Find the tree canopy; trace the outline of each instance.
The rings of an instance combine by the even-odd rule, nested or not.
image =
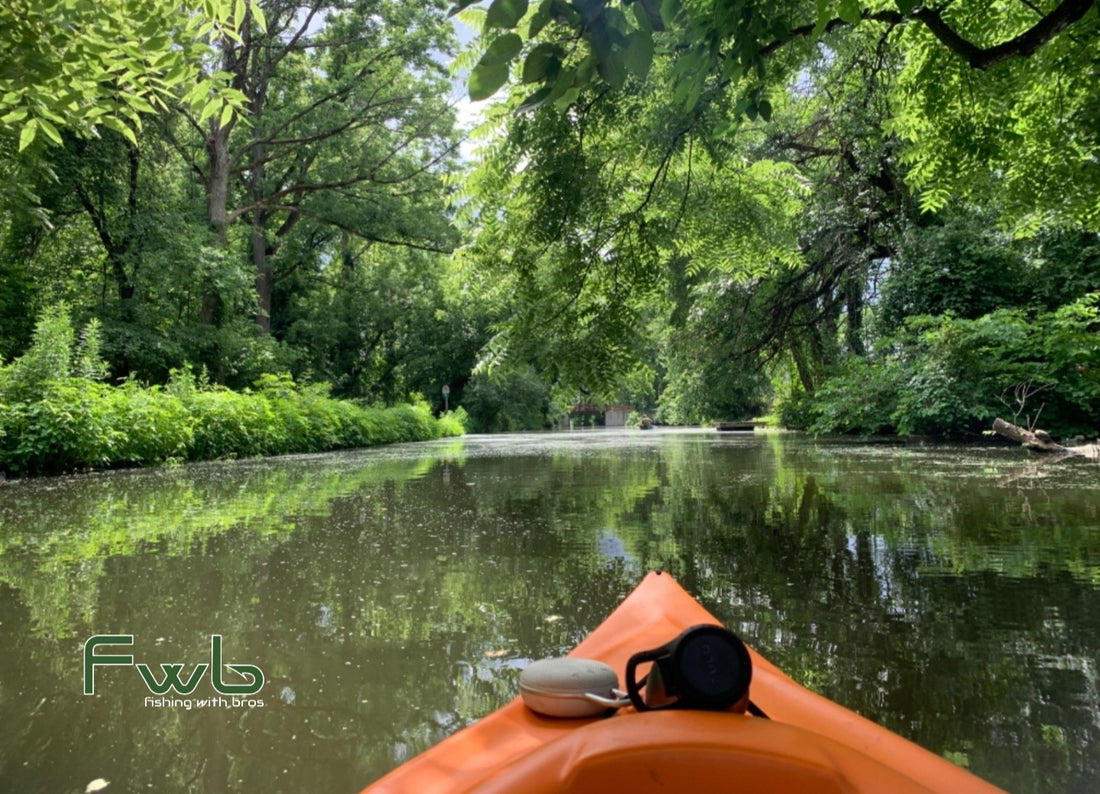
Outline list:
[[[1081,248],[1058,265],[1040,252],[1052,236],[1080,234],[1086,250],[1100,225],[1100,142],[1094,125],[1097,16],[1090,3],[953,3],[938,9],[918,3],[793,3],[593,2],[495,0],[482,8],[460,3],[452,9],[483,34],[466,57],[472,99],[498,98],[487,109],[482,155],[465,187],[472,242],[463,252],[472,279],[489,272],[487,295],[509,296],[485,363],[535,360],[547,378],[582,392],[612,395],[640,372],[655,380],[669,420],[760,410],[762,373],[769,372],[781,405],[795,407],[844,368],[847,356],[881,362],[895,333],[916,315],[978,317],[1003,307],[1050,311],[1087,295],[1099,282]],[[1063,266],[1085,276],[1054,305],[1039,298]],[[946,421],[950,433],[980,421],[976,407],[969,421]],[[1007,384],[982,384],[991,401]],[[735,394],[740,408],[720,401]]]
[[[181,3],[162,0],[13,0],[0,6],[0,30],[4,31],[5,55],[0,67],[0,140],[13,136],[21,153],[41,137],[60,145],[62,129],[93,136],[100,127],[116,130],[134,141],[143,116],[179,102],[178,90],[182,89],[184,102],[204,116],[233,113],[236,97],[226,91],[226,74],[209,69],[210,43],[239,37],[239,29],[251,19],[263,25],[263,14],[255,0],[207,0]]]
[[[627,0],[465,0],[450,8],[481,35],[459,53],[445,0],[227,0],[186,4],[19,0],[0,9],[3,42],[14,55],[0,67],[0,352],[7,362],[28,352],[36,319],[65,304],[78,327],[97,320],[110,377],[164,385],[188,369],[212,383],[242,389],[274,377],[329,384],[335,396],[394,404],[419,394],[467,408],[481,430],[554,425],[574,402],[628,403],[664,422],[694,422],[771,413],[788,426],[820,431],[976,433],[1003,406],[1063,433],[1087,432],[1100,388],[1094,342],[1100,221],[1099,18],[1093,3],[959,0],[943,5],[903,2]],[[466,90],[483,111],[470,154],[460,155],[452,74],[468,75]]]
[[[1095,49],[1100,19],[1091,0],[1055,2],[957,2],[938,7],[909,0],[696,3],[689,0],[541,0],[493,0],[484,18],[486,49],[470,75],[471,98],[486,99],[507,83],[512,63],[519,108],[566,107],[595,91],[622,90],[630,80],[646,80],[656,58],[667,59],[672,75],[670,100],[680,112],[705,124],[706,135],[720,138],[749,120],[771,118],[782,95],[796,89],[814,60],[835,58],[840,39],[858,38],[867,50],[886,44],[902,54],[890,98],[889,129],[905,145],[900,155],[910,167],[908,178],[926,209],[942,209],[956,194],[980,198],[993,189],[1004,194],[1016,221],[1032,228],[1052,218],[1095,225],[1100,216],[1096,81],[1099,67]],[[460,0],[454,11],[472,5],[473,0]],[[709,109],[716,103],[725,106],[719,114]]]

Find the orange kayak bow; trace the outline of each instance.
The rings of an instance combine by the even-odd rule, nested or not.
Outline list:
[[[749,693],[756,716],[738,711],[680,710],[638,711],[629,705],[606,716],[571,718],[542,717],[518,698],[399,767],[364,790],[363,794],[536,794],[628,791],[635,793],[700,790],[710,792],[858,792],[986,794],[1002,791],[967,771],[888,730],[799,685],[750,648],[752,675]],[[568,655],[597,661],[623,672],[638,651],[663,645],[690,626],[719,623],[667,573],[650,573],[619,607]]]

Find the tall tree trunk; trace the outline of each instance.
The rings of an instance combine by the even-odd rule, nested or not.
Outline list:
[[[272,297],[275,279],[273,270],[269,261],[269,250],[266,240],[265,227],[267,213],[258,208],[252,213],[253,219],[251,238],[252,259],[255,272],[255,286],[257,298],[257,309],[254,320],[257,327],[263,334],[269,334],[271,330]]]
[[[862,335],[863,321],[863,280],[850,270],[846,277],[845,286],[846,320],[845,332],[846,336],[846,341],[850,350],[857,355],[862,357],[866,356],[866,348],[864,344]]]
[[[345,285],[350,284],[357,268],[357,258],[352,247],[351,236],[346,230],[342,229],[340,233],[341,269],[340,273],[341,283]]]
[[[138,214],[138,194],[140,170],[140,153],[137,145],[124,140],[128,166],[126,214],[120,223],[117,218],[113,220],[105,207],[98,205],[83,183],[78,180],[75,185],[75,191],[82,207],[89,217],[106,253],[106,260],[114,279],[119,301],[120,318],[125,322],[132,322],[135,314],[134,303],[138,267],[134,253],[136,219]],[[87,142],[79,141],[76,147],[77,156],[83,158]]]
[[[263,145],[255,144],[251,151],[251,165],[248,185],[250,201],[254,207],[252,212],[251,251],[257,301],[257,309],[254,319],[255,324],[262,334],[269,334],[271,330],[272,299],[275,280],[275,275],[269,259],[275,252],[274,246],[268,246],[266,228],[269,218],[268,212],[263,209],[265,172],[264,149]]]
[[[132,270],[127,274],[122,257],[133,260],[137,259],[133,252],[135,237],[135,227],[138,211],[138,188],[140,168],[140,159],[138,147],[127,140],[126,144],[128,167],[127,223],[120,246],[119,262],[111,262],[117,278],[122,320],[126,322],[133,321],[135,314],[134,299],[139,266],[137,261],[132,262]]]
[[[801,342],[797,340],[793,340],[790,349],[800,381],[805,392],[810,395],[814,394],[815,388],[814,380],[809,365],[804,356]]]
[[[227,242],[228,217],[228,187],[230,167],[229,154],[229,126],[221,124],[219,119],[213,117],[209,122],[209,131],[206,144],[209,163],[209,174],[207,188],[207,198],[208,220],[211,229],[223,244]]]
[[[220,246],[224,248],[228,246],[228,192],[230,165],[229,145],[230,125],[222,125],[219,118],[210,118],[209,129],[206,143],[209,167],[206,189],[207,195],[207,214],[209,226]],[[202,286],[201,322],[206,325],[215,325],[220,299],[212,279],[206,278]]]
[[[208,163],[206,192],[207,196],[207,214],[209,226],[220,246],[224,249],[228,246],[229,215],[228,210],[231,157],[229,142],[235,119],[223,124],[219,113],[209,118],[206,144]],[[235,75],[232,86],[239,91],[243,88],[244,74],[243,69],[247,61],[247,38],[243,38],[240,46],[231,41],[223,41],[221,53],[222,69]],[[202,287],[201,323],[209,325],[215,324],[221,300],[213,280],[208,277]],[[247,17],[241,34],[247,33],[249,24]]]

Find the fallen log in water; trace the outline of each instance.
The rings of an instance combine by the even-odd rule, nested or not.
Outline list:
[[[993,432],[1016,441],[1033,450],[1062,454],[1071,454],[1073,450],[1053,441],[1048,434],[1041,430],[1037,432],[1007,422],[997,417],[993,424]]]
[[[1039,430],[1032,431],[997,418],[993,424],[993,432],[1018,442],[1031,450],[1062,455],[1079,455],[1091,458],[1100,457],[1100,445],[1094,444],[1072,447],[1067,447],[1057,443],[1045,431]]]

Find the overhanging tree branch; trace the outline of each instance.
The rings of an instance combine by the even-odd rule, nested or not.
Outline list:
[[[1008,60],[1029,56],[1083,17],[1095,4],[1095,0],[1065,0],[1030,28],[1011,39],[991,47],[983,48],[966,39],[949,25],[938,10],[925,7],[917,8],[908,16],[896,11],[864,11],[861,15],[862,20],[876,21],[895,26],[917,21],[925,25],[934,36],[952,52],[961,57],[974,69],[984,70]],[[760,48],[760,54],[765,56],[773,53],[794,40],[812,36],[818,25],[805,25],[793,28],[788,36],[770,42]],[[840,18],[834,18],[824,25],[824,31],[828,32],[853,24]]]
[[[968,41],[953,30],[935,9],[921,8],[914,12],[915,18],[921,21],[948,49],[965,59],[971,67],[983,70],[1010,59],[1029,56],[1074,23],[1081,19],[1095,4],[1095,0],[1065,0],[1028,30],[1009,40],[988,48],[981,48]]]

